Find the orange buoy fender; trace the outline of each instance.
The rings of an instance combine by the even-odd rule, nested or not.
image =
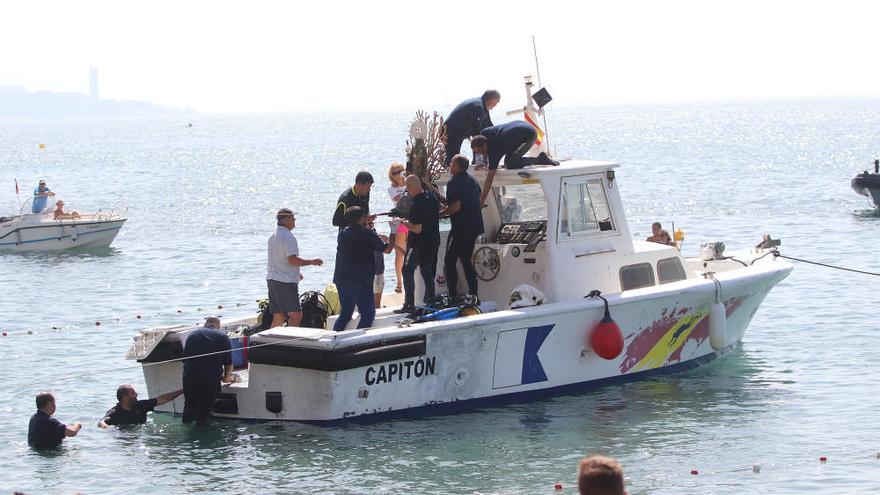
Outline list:
[[[590,336],[590,345],[597,355],[607,360],[611,360],[616,358],[622,353],[624,346],[624,340],[622,332],[618,325],[611,317],[607,301],[602,298],[605,303],[605,313],[603,318],[596,326]]]

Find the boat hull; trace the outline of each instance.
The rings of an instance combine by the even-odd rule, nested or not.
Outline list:
[[[66,221],[48,225],[44,224],[13,227],[0,232],[0,250],[13,251],[51,251],[84,248],[96,248],[109,246],[114,240],[127,219],[92,221]]]
[[[714,351],[709,342],[709,312],[716,295],[716,285],[712,280],[694,279],[609,296],[612,315],[624,333],[624,350],[618,357],[606,361],[589,347],[589,335],[604,313],[602,305],[595,300],[582,299],[399,328],[376,337],[368,332],[342,332],[329,344],[303,339],[276,339],[260,336],[252,337],[248,380],[225,387],[214,415],[246,419],[327,422],[428,410],[475,406],[483,403],[515,401],[597,387],[604,384],[637,379],[652,374],[694,368],[725,354],[739,344],[752,318],[770,289],[789,274],[791,265],[774,262],[763,266],[717,274],[726,314],[726,345]],[[151,397],[180,387],[181,365],[175,362],[146,365],[143,371]],[[181,398],[159,409],[180,414],[183,405]]]
[[[851,188],[858,194],[869,197],[875,206],[880,206],[880,174],[870,174],[867,172],[860,174],[851,181]]]

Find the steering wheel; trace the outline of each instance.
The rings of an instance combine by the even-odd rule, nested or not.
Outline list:
[[[488,246],[482,246],[474,254],[472,258],[477,277],[481,280],[487,282],[495,279],[500,271],[501,261],[497,250]]]

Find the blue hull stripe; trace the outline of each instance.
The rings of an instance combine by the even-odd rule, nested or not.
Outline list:
[[[53,240],[58,240],[66,238],[72,237],[72,235],[65,235],[58,237],[51,237],[39,239],[23,241],[19,242],[14,242],[0,243],[0,246],[12,246],[31,243],[38,242]],[[116,230],[120,230],[122,226],[112,228],[96,230],[82,233],[77,235],[78,238],[91,234],[94,234],[109,231]]]
[[[382,412],[329,420],[305,420],[238,418],[231,416],[215,416],[215,420],[232,420],[250,423],[261,423],[269,421],[285,421],[323,426],[331,426],[354,423],[372,423],[401,418],[413,418],[436,414],[447,414],[470,411],[476,408],[527,402],[559,395],[573,395],[601,388],[607,386],[689,371],[701,367],[734,350],[741,343],[737,342],[728,346],[719,353],[711,353],[702,357],[673,365],[634,373],[541,389],[525,391],[493,396],[454,401]],[[154,411],[158,413],[172,414],[164,411]]]

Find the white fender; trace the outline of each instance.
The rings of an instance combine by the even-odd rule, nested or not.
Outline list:
[[[76,242],[78,234],[76,225],[74,223],[72,226],[72,230],[71,239]]]
[[[709,336],[710,346],[717,351],[724,348],[727,344],[726,331],[726,313],[724,305],[721,302],[717,301],[711,304],[709,318]]]

